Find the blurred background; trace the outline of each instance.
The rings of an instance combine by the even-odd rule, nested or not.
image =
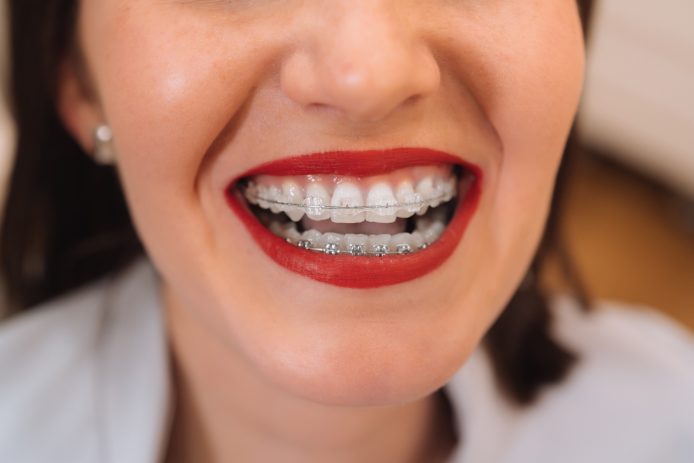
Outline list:
[[[694,0],[599,0],[593,10],[589,46],[586,88],[578,119],[580,149],[573,159],[566,185],[567,200],[560,223],[566,241],[567,251],[590,294],[597,298],[613,299],[654,307],[694,330],[694,152],[694,29],[690,24],[694,18]],[[0,96],[0,205],[11,160],[13,134],[3,92]],[[5,2],[0,2],[0,83],[6,91],[6,21]],[[556,258],[541,277],[551,288],[563,288],[564,282]]]
[[[588,38],[588,61],[585,90],[578,118],[580,148],[573,160],[567,183],[567,203],[561,222],[568,250],[589,293],[598,298],[614,299],[656,307],[694,330],[694,27],[694,0],[597,0],[591,15],[591,28]],[[543,275],[551,286],[563,285],[556,265]]]

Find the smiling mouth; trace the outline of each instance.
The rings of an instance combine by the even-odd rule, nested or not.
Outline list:
[[[274,176],[261,175],[245,179],[238,185],[251,210],[261,223],[277,236],[300,248],[332,255],[346,255],[366,257],[382,257],[388,255],[402,255],[422,251],[435,242],[447,226],[455,210],[455,204],[452,200],[456,195],[462,170],[457,165],[407,167],[384,175],[359,178],[334,175]]]
[[[445,153],[426,149],[406,148],[384,151],[321,153],[290,158],[263,165],[243,175],[231,183],[225,192],[229,206],[239,217],[263,251],[277,263],[290,270],[316,280],[343,287],[364,288],[376,287],[408,281],[430,272],[440,265],[452,254],[476,208],[480,191],[481,171],[474,165],[462,163],[461,159]]]

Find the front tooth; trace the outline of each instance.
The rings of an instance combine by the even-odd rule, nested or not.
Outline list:
[[[321,235],[316,243],[316,247],[322,249],[326,254],[335,255],[340,253],[342,244],[342,235],[335,233],[329,232]]]
[[[366,219],[368,222],[383,223],[393,223],[396,219],[396,211],[397,201],[390,186],[385,183],[377,183],[370,188],[367,197],[366,205],[369,207],[376,207],[366,212]]]
[[[367,248],[369,253],[374,254],[380,256],[386,255],[390,250],[391,252],[390,245],[391,235],[387,234],[380,234],[378,235],[369,235],[368,244]]]
[[[341,208],[360,208],[364,206],[363,198],[360,190],[357,185],[346,181],[337,185],[334,191],[330,204],[334,207],[339,208],[332,210],[331,220],[336,223],[356,223],[363,222],[365,218],[365,213],[359,209],[338,209]]]
[[[362,255],[368,252],[367,244],[368,246],[368,235],[362,234],[346,234],[343,242],[344,250],[348,253],[352,255]]]
[[[330,197],[326,189],[319,183],[314,182],[309,184],[306,190],[306,197],[303,202],[307,216],[313,220],[326,220],[330,218],[330,210],[325,208],[330,202]]]

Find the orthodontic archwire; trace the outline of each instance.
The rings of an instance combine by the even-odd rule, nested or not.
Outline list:
[[[254,200],[258,202],[262,201],[268,203],[268,205],[287,206],[305,209],[338,210],[352,210],[367,211],[383,209],[421,207],[431,202],[439,201],[440,203],[446,200],[446,193],[428,199],[415,202],[386,205],[370,206],[366,205],[362,206],[338,206],[318,204],[292,203],[277,200],[269,199],[256,195],[245,193],[246,198]],[[452,195],[448,200],[452,199],[456,195]]]
[[[373,252],[366,252],[366,246],[362,244],[348,244],[348,250],[344,251],[339,249],[337,243],[328,243],[322,248],[314,247],[311,240],[302,239],[295,242],[289,238],[286,238],[286,242],[297,246],[298,247],[309,251],[322,253],[330,255],[345,255],[356,256],[379,257],[394,255],[406,255],[415,251],[410,244],[404,243],[396,245],[393,251],[388,244],[378,244],[372,246]],[[423,250],[429,247],[430,243],[425,243],[417,247],[417,250]]]

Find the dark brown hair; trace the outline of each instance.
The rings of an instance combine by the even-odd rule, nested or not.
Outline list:
[[[16,157],[11,175],[0,240],[2,267],[11,313],[17,313],[97,279],[126,265],[144,251],[132,225],[116,173],[113,169],[94,164],[64,128],[55,110],[54,103],[60,63],[76,49],[73,39],[79,0],[9,0],[11,27],[11,63],[10,102],[18,131]],[[547,297],[543,295],[537,282],[531,279],[520,288],[486,336],[485,342],[501,386],[518,403],[530,403],[543,386],[558,382],[566,376],[575,357],[550,337],[550,314]],[[562,196],[558,190],[554,197],[550,221],[532,268],[538,270],[550,250],[561,249],[555,220]],[[578,1],[585,21],[591,1]],[[569,157],[565,156],[559,175],[559,188]],[[574,145],[571,136],[567,151]]]

